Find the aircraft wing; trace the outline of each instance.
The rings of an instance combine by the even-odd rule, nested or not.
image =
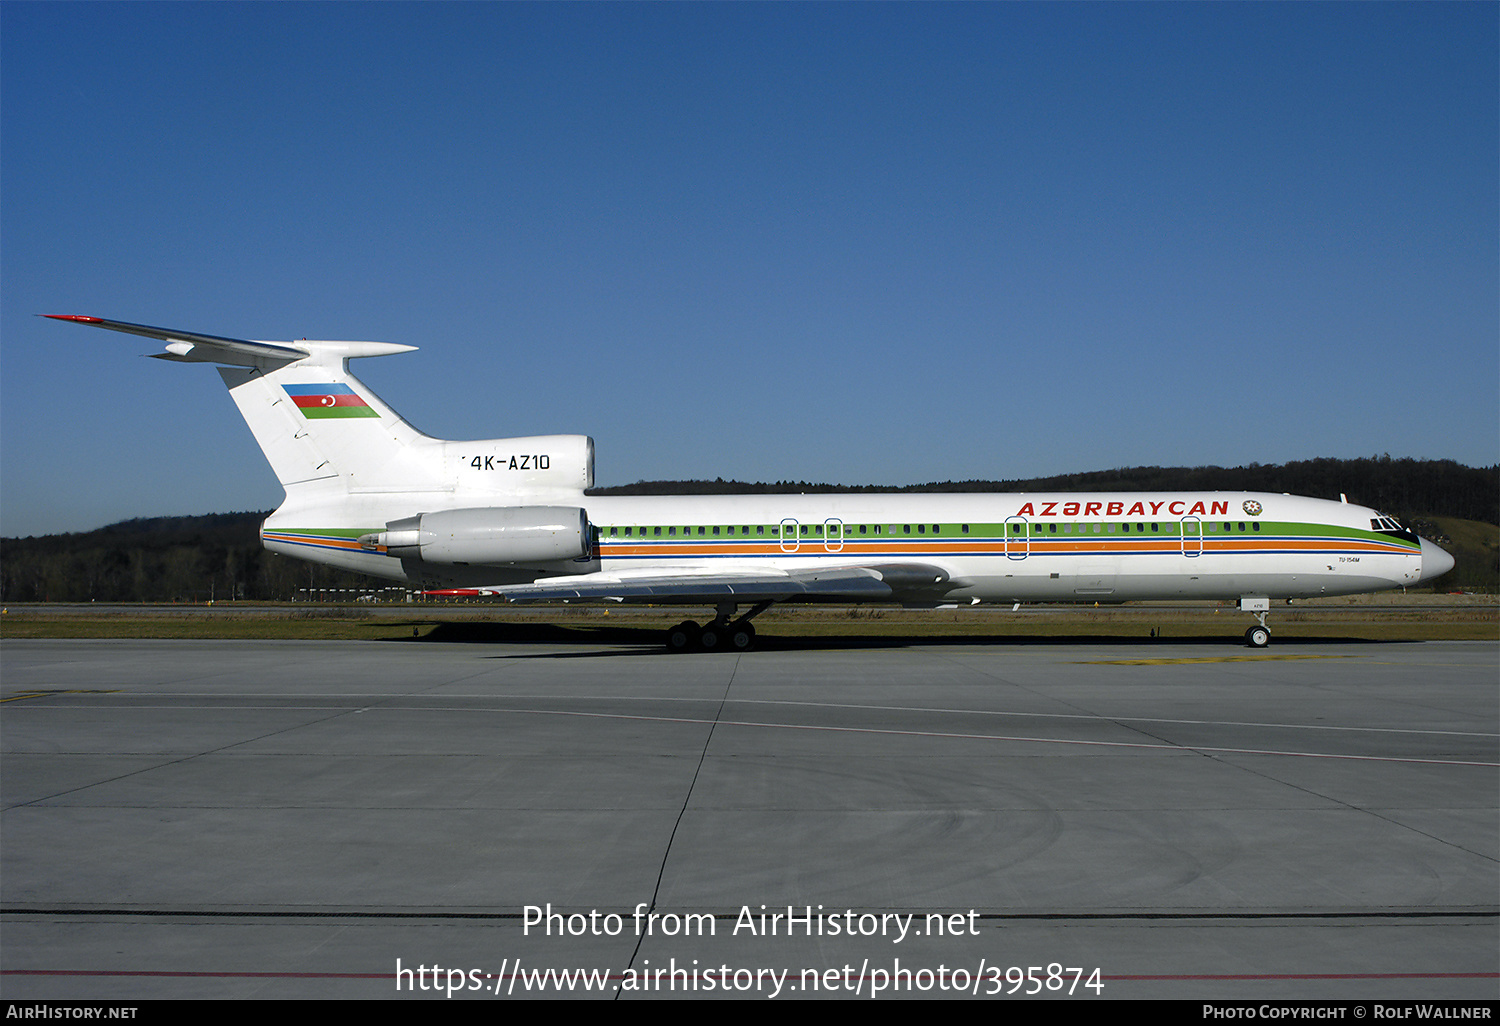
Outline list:
[[[447,591],[443,594],[493,595],[518,604],[586,600],[648,603],[718,604],[724,602],[840,601],[861,602],[932,602],[967,582],[954,578],[942,567],[919,563],[888,563],[787,570],[747,568],[743,571],[701,568],[633,573],[598,573],[549,579],[533,583]]]

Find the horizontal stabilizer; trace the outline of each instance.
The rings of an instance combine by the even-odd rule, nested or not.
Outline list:
[[[49,318],[73,322],[161,340],[167,343],[167,353],[155,354],[157,358],[185,362],[207,362],[253,367],[257,361],[294,361],[307,358],[309,351],[287,345],[228,338],[78,315],[41,315]]]
[[[77,315],[40,315],[48,318],[83,324],[160,340],[166,343],[166,353],[152,354],[155,358],[178,362],[203,362],[245,367],[285,366],[303,360],[331,365],[343,360],[412,352],[418,347],[402,344],[371,341],[317,341],[303,340],[287,343],[236,339]]]

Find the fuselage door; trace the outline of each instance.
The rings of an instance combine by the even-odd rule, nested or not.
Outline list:
[[[834,518],[825,519],[824,543],[826,551],[837,552],[841,550],[843,545],[843,534],[844,526],[841,520]]]
[[[783,552],[796,552],[800,544],[799,531],[799,524],[797,520],[788,518],[781,521],[780,526],[780,547]]]
[[[1202,554],[1203,548],[1202,521],[1194,515],[1181,519],[1181,529],[1182,551],[1183,555],[1189,557],[1196,557]]]
[[[1019,560],[1025,559],[1029,551],[1029,524],[1025,518],[1017,516],[1007,518],[1004,526],[1005,536],[1005,551],[1008,559]]]

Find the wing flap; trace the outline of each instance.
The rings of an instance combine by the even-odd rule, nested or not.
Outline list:
[[[516,604],[564,601],[670,602],[715,604],[733,600],[773,602],[823,600],[858,602],[891,602],[912,599],[928,599],[964,585],[938,566],[902,563],[867,566],[856,565],[791,571],[704,572],[699,569],[623,575],[602,573],[550,579],[523,585],[504,585],[475,589],[473,593],[499,597]]]

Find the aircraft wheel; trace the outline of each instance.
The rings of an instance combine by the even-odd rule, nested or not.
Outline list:
[[[666,636],[666,646],[669,651],[674,653],[688,651],[694,648],[698,640],[700,629],[694,621],[685,621],[668,630]]]
[[[1263,648],[1268,646],[1270,639],[1268,628],[1256,625],[1249,628],[1244,635],[1247,646],[1254,648]]]
[[[729,650],[737,652],[747,651],[754,647],[755,641],[755,629],[749,622],[737,622],[729,625],[725,634],[725,644]]]
[[[702,628],[698,636],[698,647],[704,651],[714,651],[720,648],[724,644],[725,632],[724,625],[716,623],[709,623]]]

